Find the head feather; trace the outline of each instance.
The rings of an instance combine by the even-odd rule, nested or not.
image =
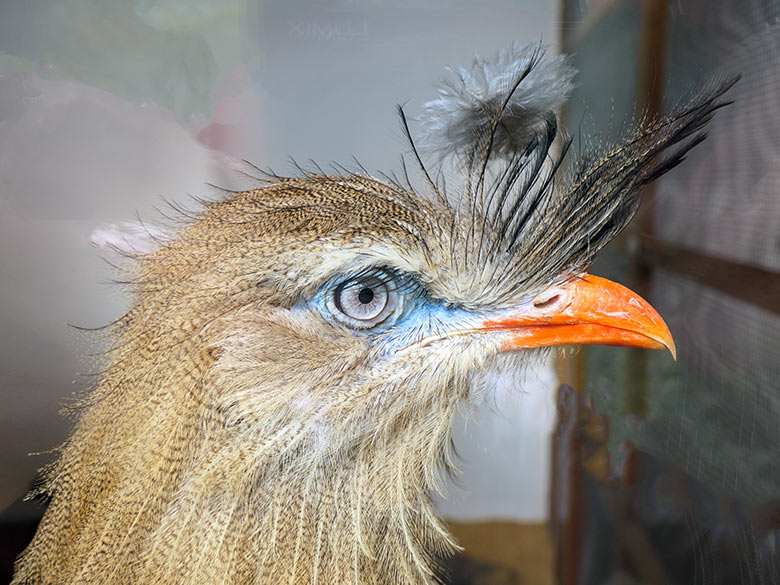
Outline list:
[[[520,293],[562,282],[585,272],[597,253],[624,229],[638,210],[642,187],[679,164],[689,150],[705,139],[704,127],[717,109],[729,103],[720,99],[738,78],[712,83],[664,117],[643,119],[618,144],[595,147],[569,160],[571,139],[561,134],[556,113],[572,89],[574,71],[565,55],[545,64],[541,48],[515,46],[488,62],[477,57],[471,69],[460,69],[456,81],[448,81],[439,91],[439,98],[425,105],[420,121],[428,124],[417,147],[408,133],[413,151],[422,166],[418,152],[437,151],[462,177],[465,192],[456,195],[466,206],[458,205],[450,193],[444,196],[463,218],[455,227],[466,225],[465,233],[453,234],[452,242],[466,242],[458,254],[461,274],[492,290],[491,303],[510,301]]]

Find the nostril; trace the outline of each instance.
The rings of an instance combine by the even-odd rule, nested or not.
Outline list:
[[[538,299],[533,302],[533,306],[538,309],[548,308],[549,307],[556,304],[560,301],[561,295],[559,294],[554,294],[548,298]]]
[[[566,296],[565,292],[557,288],[555,289],[547,290],[536,297],[532,302],[533,308],[540,310],[546,310],[558,307],[566,301]]]

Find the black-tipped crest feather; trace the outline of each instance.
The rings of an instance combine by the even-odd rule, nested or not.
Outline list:
[[[525,117],[526,126],[515,130],[515,137],[506,131],[505,117],[516,116],[508,105],[513,103],[515,92],[532,93],[522,84],[533,75],[534,67],[545,67],[544,77],[558,70],[564,78],[559,84],[561,96],[553,105],[561,104],[570,91],[573,72],[566,61],[557,60],[553,66],[541,64],[541,51],[524,47],[515,61],[518,68],[503,95],[479,96],[484,102],[502,104],[498,107],[480,109],[481,116],[471,129],[460,130],[460,136],[467,134],[473,139],[469,148],[462,141],[444,154],[453,156],[456,172],[463,173],[466,192],[456,198],[468,203],[467,209],[460,211],[469,225],[463,256],[474,266],[493,265],[493,277],[505,282],[502,289],[507,296],[564,281],[585,271],[597,253],[626,227],[638,209],[642,187],[678,165],[689,151],[706,138],[704,129],[716,110],[732,102],[719,100],[739,79],[733,78],[712,84],[666,116],[641,121],[631,135],[618,145],[577,154],[579,160],[565,161],[570,152],[571,140],[560,136],[555,112],[540,107],[542,100],[533,100],[537,108]],[[435,141],[429,128],[423,136],[426,143]],[[424,165],[410,136],[410,141],[419,165]],[[426,104],[426,117],[431,118],[432,105],[442,101]],[[445,123],[434,119],[432,125],[441,129]],[[477,59],[480,67],[489,68],[490,64]],[[458,211],[461,206],[450,199],[450,204]],[[475,114],[465,114],[458,119],[466,119]],[[517,143],[518,138],[527,140],[524,144]],[[491,111],[492,121],[485,118]]]

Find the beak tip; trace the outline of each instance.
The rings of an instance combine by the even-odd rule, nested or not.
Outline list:
[[[654,338],[663,345],[665,349],[669,351],[674,361],[677,361],[677,350],[675,342],[670,330],[666,324],[661,321],[663,331],[659,331],[659,336]]]

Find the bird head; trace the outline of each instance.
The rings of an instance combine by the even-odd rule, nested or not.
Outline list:
[[[265,435],[299,421],[308,428],[298,437],[311,449],[317,444],[329,454],[349,452],[355,445],[392,440],[399,432],[449,422],[459,402],[469,397],[473,375],[491,369],[507,370],[527,362],[534,349],[567,344],[597,343],[674,350],[671,334],[661,318],[646,301],[622,286],[578,270],[540,274],[527,240],[520,234],[516,249],[496,241],[493,230],[481,234],[485,217],[459,212],[446,203],[426,200],[406,190],[363,177],[312,175],[240,194],[212,205],[174,243],[143,260],[160,276],[179,273],[193,262],[193,249],[202,246],[201,263],[175,299],[189,311],[198,304],[204,321],[197,324],[213,361],[209,372],[215,400],[229,427]],[[528,223],[563,228],[539,217]],[[159,305],[169,321],[171,306]],[[546,229],[544,239],[562,237]],[[220,242],[215,246],[213,231],[220,233]],[[205,300],[203,290],[215,291]],[[186,316],[175,315],[174,325]]]
[[[72,581],[184,583],[207,582],[431,582],[436,558],[454,546],[429,500],[451,462],[448,448],[452,421],[463,400],[479,400],[488,390],[474,378],[490,370],[515,371],[542,347],[595,343],[675,350],[669,328],[647,302],[622,286],[586,273],[593,256],[622,230],[636,211],[640,187],[674,166],[697,141],[729,83],[708,90],[667,118],[643,123],[623,144],[593,152],[563,172],[569,142],[560,138],[548,87],[562,100],[572,83],[565,59],[541,66],[539,52],[526,50],[501,55],[497,65],[479,62],[426,108],[430,127],[459,128],[447,141],[462,181],[449,191],[431,179],[411,138],[412,156],[419,164],[421,187],[355,174],[305,173],[296,178],[268,177],[264,186],[205,204],[175,236],[138,258],[133,270],[133,304],[113,326],[109,362],[58,462],[50,469],[45,489],[53,498],[38,533],[18,566],[16,582]],[[496,68],[510,80],[488,96],[467,84],[492,78]]]

